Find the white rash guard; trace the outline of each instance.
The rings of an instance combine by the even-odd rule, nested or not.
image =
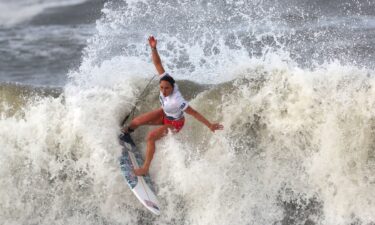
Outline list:
[[[160,91],[160,95],[159,97],[163,110],[169,120],[176,120],[180,119],[184,117],[184,113],[183,113],[187,108],[189,106],[187,101],[184,99],[179,90],[177,83],[174,84],[173,92],[172,94],[166,97]],[[170,75],[167,73],[165,73],[160,76],[160,80],[164,75]]]

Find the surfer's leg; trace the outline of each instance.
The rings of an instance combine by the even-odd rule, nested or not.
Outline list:
[[[147,146],[146,155],[144,163],[142,167],[134,170],[134,171],[137,176],[144,175],[148,172],[151,163],[155,150],[155,142],[164,136],[168,133],[168,128],[174,129],[172,125],[163,125],[163,126],[156,128],[149,132],[148,136],[147,137]]]
[[[128,127],[128,129],[135,130],[137,127],[148,124],[149,125],[162,125],[163,123],[163,114],[164,116],[163,109],[161,108],[145,113],[136,117],[133,119]]]

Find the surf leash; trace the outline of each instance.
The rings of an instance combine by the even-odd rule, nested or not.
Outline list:
[[[158,75],[153,75],[151,79],[150,79],[148,83],[145,87],[142,92],[137,99],[132,109],[128,115],[126,116],[122,122],[121,126],[125,126],[124,125],[129,118],[130,116],[134,117],[134,115],[136,108],[138,104],[142,98],[143,95],[148,88],[151,83],[155,78]]]

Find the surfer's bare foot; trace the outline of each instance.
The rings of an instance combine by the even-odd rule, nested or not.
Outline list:
[[[142,176],[147,174],[148,170],[148,168],[144,168],[142,167],[140,168],[134,169],[134,174],[137,176]]]

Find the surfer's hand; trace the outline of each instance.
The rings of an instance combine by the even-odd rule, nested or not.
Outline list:
[[[140,167],[141,168],[134,169],[134,174],[137,176],[142,176],[147,174],[148,170],[148,168]]]
[[[224,127],[222,127],[224,126],[218,123],[213,123],[215,124],[211,124],[209,127],[212,132],[215,132],[217,130],[223,130]]]
[[[148,39],[150,47],[153,49],[155,49],[157,44],[157,40],[152,36],[151,35]]]

